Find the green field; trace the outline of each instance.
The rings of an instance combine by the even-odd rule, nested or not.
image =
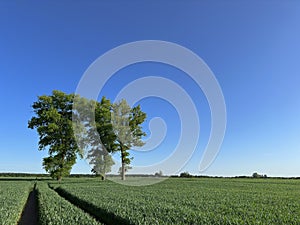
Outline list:
[[[284,179],[245,179],[223,178],[172,178],[151,186],[130,186],[122,185],[109,181],[101,181],[95,178],[68,178],[59,183],[50,180],[38,181],[36,186],[39,206],[39,218],[40,224],[221,224],[300,224],[300,180]],[[18,181],[0,181],[0,201],[2,202],[0,210],[0,224],[17,224],[17,219],[21,212],[26,198],[24,196],[29,193],[30,185],[34,182]],[[6,202],[13,202],[13,205]]]
[[[26,202],[31,186],[32,186],[30,182],[26,181],[6,181],[0,180],[0,223],[1,225],[12,224],[16,224],[16,223],[20,217],[24,206]]]

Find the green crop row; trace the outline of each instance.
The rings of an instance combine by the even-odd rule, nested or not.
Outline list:
[[[38,207],[39,209],[39,221],[40,225],[73,225],[77,224],[84,225],[97,225],[101,224],[89,215],[77,207],[73,205],[57,194],[56,192],[49,188],[47,184],[43,182],[39,182],[37,185]]]
[[[57,190],[67,198],[91,210],[90,213],[99,216],[105,216],[121,218],[125,221],[130,221],[126,224],[221,224],[219,225],[234,224],[300,224],[300,204],[299,200],[300,192],[300,181],[263,180],[259,181],[255,180],[213,179],[171,179],[164,182],[149,186],[136,187],[121,185],[108,181],[102,182],[100,181],[96,182],[92,181],[63,183]]]
[[[33,186],[31,182],[25,181],[15,181],[11,180],[13,181],[0,181],[0,224],[11,225],[16,225],[21,216],[24,207],[31,187]]]

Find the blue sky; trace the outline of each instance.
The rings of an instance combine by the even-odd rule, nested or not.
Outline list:
[[[213,163],[204,173],[210,175],[251,175],[254,171],[274,176],[300,176],[300,94],[299,90],[300,78],[300,3],[296,1],[163,1],[129,1],[125,2],[119,1],[42,1],[0,1],[0,72],[1,76],[0,91],[1,110],[0,115],[0,172],[43,172],[41,161],[48,152],[38,152],[37,147],[38,137],[36,132],[27,128],[27,123],[33,114],[30,106],[36,100],[38,95],[49,94],[55,89],[70,93],[74,92],[84,72],[93,61],[110,49],[129,42],[143,40],[162,40],[176,43],[188,48],[200,56],[214,73],[223,91],[227,110],[227,129],[223,144],[217,157]],[[192,158],[182,170],[197,174],[199,161],[209,137],[210,125],[210,111],[204,95],[184,73],[168,66],[155,63],[128,66],[114,75],[103,89],[101,93],[113,99],[120,89],[132,80],[148,75],[159,75],[179,83],[191,96],[199,112],[201,127],[200,141]],[[149,163],[163,157],[174,148],[181,127],[175,108],[164,100],[152,98],[140,101],[142,108],[149,115],[145,128],[148,133],[147,124],[151,118],[158,116],[163,117],[168,127],[166,139],[148,158],[136,153],[134,163]],[[73,168],[74,173],[88,172],[90,169],[84,160],[80,160]]]

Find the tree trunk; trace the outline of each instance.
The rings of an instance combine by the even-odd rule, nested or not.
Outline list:
[[[122,144],[120,147],[121,147],[121,159],[122,163],[121,178],[123,180],[125,180],[125,174],[126,166],[124,153]]]
[[[122,175],[122,180],[125,180],[125,169],[126,165],[123,161],[122,164],[122,170],[121,177]]]
[[[105,156],[103,157],[104,161],[104,166],[103,170],[105,171],[103,171],[102,180],[105,180],[106,178],[106,167]]]

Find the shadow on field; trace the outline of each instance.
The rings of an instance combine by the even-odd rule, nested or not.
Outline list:
[[[127,225],[135,225],[132,223],[128,220],[114,214],[106,210],[96,206],[88,202],[78,198],[75,196],[67,192],[63,189],[59,187],[57,188],[52,188],[50,185],[49,187],[55,191],[62,197],[71,203],[75,205],[83,210],[87,213],[94,217],[98,221],[107,225],[120,225],[118,224]]]

